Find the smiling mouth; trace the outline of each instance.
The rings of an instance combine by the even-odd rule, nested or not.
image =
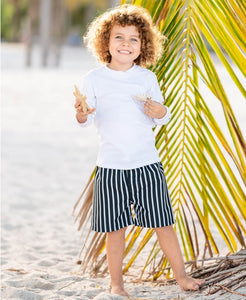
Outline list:
[[[124,54],[131,54],[132,52],[125,50],[118,50],[119,53]]]

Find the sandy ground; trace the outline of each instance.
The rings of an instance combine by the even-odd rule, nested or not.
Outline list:
[[[40,299],[121,299],[122,297],[113,296],[108,294],[108,278],[90,278],[80,273],[79,265],[76,264],[82,242],[72,215],[73,207],[95,164],[97,149],[97,139],[94,127],[87,128],[82,130],[74,121],[73,99],[72,92],[74,83],[78,83],[85,73],[96,65],[95,61],[84,49],[74,48],[64,48],[61,67],[57,69],[52,67],[45,69],[39,68],[38,49],[34,52],[34,66],[28,70],[24,66],[24,49],[22,45],[2,45],[2,175],[2,241],[1,258],[2,272],[1,295],[2,299],[27,299],[31,300]],[[240,296],[228,294],[221,296],[207,296],[203,293],[195,292],[181,292],[177,286],[157,286],[150,283],[134,284],[126,276],[126,286],[133,299],[244,299]]]

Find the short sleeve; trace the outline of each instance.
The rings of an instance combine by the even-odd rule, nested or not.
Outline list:
[[[163,104],[164,101],[160,88],[156,75],[153,73],[151,74],[153,74],[151,87],[148,93],[154,101],[156,101],[162,104]],[[170,109],[166,106],[167,111],[164,117],[160,119],[154,118],[153,117],[153,122],[157,125],[163,125],[167,124],[170,120],[171,118],[171,114]]]
[[[82,84],[80,88],[81,93],[87,97],[86,101],[88,104],[90,108],[96,108],[96,98],[93,87],[92,80],[90,77],[86,76],[87,77],[84,77]],[[85,127],[91,125],[96,114],[96,110],[93,114],[89,114],[85,123],[78,123],[81,127]]]

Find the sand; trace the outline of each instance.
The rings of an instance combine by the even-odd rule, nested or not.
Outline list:
[[[74,83],[78,83],[85,73],[97,64],[94,60],[83,48],[64,48],[61,67],[57,69],[51,66],[45,69],[39,68],[39,50],[35,48],[34,57],[34,66],[28,70],[24,66],[24,46],[2,44],[2,51],[2,211],[1,215],[2,225],[1,234],[2,238],[1,259],[2,279],[1,286],[1,299],[70,299],[79,300],[94,299],[124,299],[108,293],[109,283],[109,277],[99,278],[91,278],[86,274],[81,274],[80,267],[77,262],[82,241],[72,214],[73,207],[95,164],[97,149],[97,139],[94,126],[83,130],[77,126],[74,120],[73,98],[72,93]],[[151,283],[143,283],[135,284],[131,282],[131,277],[126,277],[126,288],[130,294],[132,299],[244,299],[240,296],[228,293],[222,296],[207,296],[205,292],[182,292],[177,285],[167,286],[158,286]],[[239,291],[246,293],[245,287]]]

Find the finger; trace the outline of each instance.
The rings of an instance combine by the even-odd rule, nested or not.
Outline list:
[[[83,112],[84,114],[83,108],[80,104],[76,107],[75,108],[77,112]]]
[[[145,101],[144,105],[143,105],[146,110],[149,110],[151,106],[150,107],[150,103],[146,102]]]
[[[96,109],[97,108],[93,108],[88,111],[91,113],[93,113]]]
[[[144,113],[149,116],[152,117],[152,113],[151,115],[150,111],[146,110],[144,110]]]
[[[149,108],[153,107],[153,105],[152,101],[148,100],[144,103],[145,107]]]
[[[83,110],[81,108],[78,108],[76,109],[77,113],[81,113],[79,114],[83,113]]]
[[[145,110],[149,112],[153,112],[154,111],[154,107],[149,103],[144,106]]]
[[[92,109],[88,110],[87,111],[87,115],[90,114],[92,114],[95,110],[95,108]]]
[[[76,110],[77,109],[83,110],[80,103],[79,104],[75,104],[74,106]]]
[[[86,113],[82,111],[84,110],[81,109],[77,109],[79,110],[76,110],[78,114],[80,114],[82,116],[87,116],[88,115],[87,111]]]
[[[76,98],[75,100],[75,104],[76,106],[80,105],[81,101],[80,100]]]

